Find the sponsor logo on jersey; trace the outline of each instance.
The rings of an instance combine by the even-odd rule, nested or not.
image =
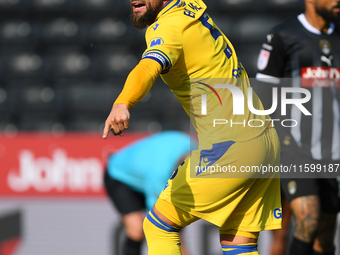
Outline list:
[[[257,64],[257,68],[260,70],[264,70],[267,66],[269,61],[270,53],[269,51],[262,49],[260,52],[259,59],[258,57]]]
[[[278,219],[282,218],[282,210],[280,208],[276,208],[273,213],[275,218]]]
[[[164,40],[162,38],[158,37],[154,38],[153,38],[150,43],[150,47],[153,47],[158,45],[162,45],[164,44]]]
[[[262,49],[261,49],[258,59],[257,66],[259,70],[264,70],[267,66],[269,61],[270,53],[269,51]]]
[[[319,44],[322,51],[322,52],[326,55],[330,54],[331,50],[331,45],[329,41],[327,40],[320,40]]]
[[[152,27],[154,31],[159,27],[159,26],[158,22],[156,25]]]
[[[332,66],[333,55],[331,55],[328,57],[327,57],[323,55],[320,57],[320,60],[325,63],[330,67]]]
[[[305,67],[301,68],[301,86],[304,87],[336,87],[340,88],[340,68],[324,67]]]

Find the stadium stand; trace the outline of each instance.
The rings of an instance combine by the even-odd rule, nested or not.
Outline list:
[[[145,47],[144,32],[134,28],[128,17],[130,11],[129,1],[112,0],[0,0],[0,131],[10,130],[25,131],[49,131],[53,132],[76,131],[101,131],[110,107],[123,85],[126,76],[138,61]],[[229,38],[234,45],[241,61],[246,68],[250,77],[255,77],[256,61],[261,42],[269,28],[289,17],[301,13],[303,9],[303,2],[296,0],[206,0],[209,12],[217,24]],[[189,121],[181,107],[162,81],[158,80],[151,92],[131,113],[137,117],[131,121],[131,130],[150,131],[173,129],[189,130]]]

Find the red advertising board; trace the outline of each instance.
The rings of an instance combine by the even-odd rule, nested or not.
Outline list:
[[[140,133],[125,133],[123,137],[117,137],[111,136],[105,140],[101,138],[101,134],[81,133],[67,133],[61,136],[57,137],[51,134],[37,133],[20,133],[13,137],[0,133],[0,196],[35,197],[49,197],[53,196],[62,197],[89,197],[98,197],[104,195],[102,180],[106,159],[109,154],[147,135]]]

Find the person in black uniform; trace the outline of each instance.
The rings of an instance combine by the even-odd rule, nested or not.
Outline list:
[[[269,109],[272,104],[272,87],[299,87],[306,89],[311,92],[311,99],[303,105],[312,115],[305,115],[296,107],[287,107],[287,116],[280,116],[280,109],[274,112],[272,118],[277,119],[295,119],[293,127],[285,127],[279,124],[276,125],[281,143],[281,164],[297,166],[307,164],[326,166],[332,165],[336,167],[340,162],[340,32],[339,24],[340,18],[340,0],[305,0],[305,13],[290,19],[272,29],[267,36],[260,52],[257,65],[258,71],[256,76],[257,84],[254,88],[264,105],[265,109]],[[335,178],[327,178],[323,176],[310,178],[307,172],[302,178],[295,178],[291,175],[281,179],[283,196],[289,201],[289,205],[296,222],[296,227],[289,251],[290,255],[297,254],[301,255],[322,254],[333,255],[335,251],[334,242],[334,236],[336,224],[336,216],[339,209],[338,184]],[[289,214],[289,206],[287,212],[283,207],[283,218]],[[274,255],[285,254],[282,248],[280,252],[276,250]],[[282,229],[285,234],[286,229]]]

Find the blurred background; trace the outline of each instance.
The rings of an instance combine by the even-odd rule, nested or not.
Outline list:
[[[128,73],[138,62],[145,47],[144,30],[140,31],[133,27],[129,19],[130,5],[128,0],[0,0],[0,255],[74,255],[79,254],[118,255],[123,232],[118,212],[110,203],[103,190],[101,181],[107,155],[152,132],[174,129],[184,131],[190,131],[189,121],[182,108],[165,84],[159,79],[149,93],[131,112],[130,130],[122,138],[100,139],[103,125],[112,105],[122,88]],[[255,77],[257,57],[266,35],[270,28],[288,18],[304,11],[303,0],[205,0],[210,16],[231,41],[250,77]],[[221,254],[216,227],[204,222],[199,222],[190,227],[185,233],[188,249],[195,255],[214,255]],[[265,233],[260,248],[261,254],[267,255],[271,238],[270,233]],[[336,242],[340,243],[338,235]]]

